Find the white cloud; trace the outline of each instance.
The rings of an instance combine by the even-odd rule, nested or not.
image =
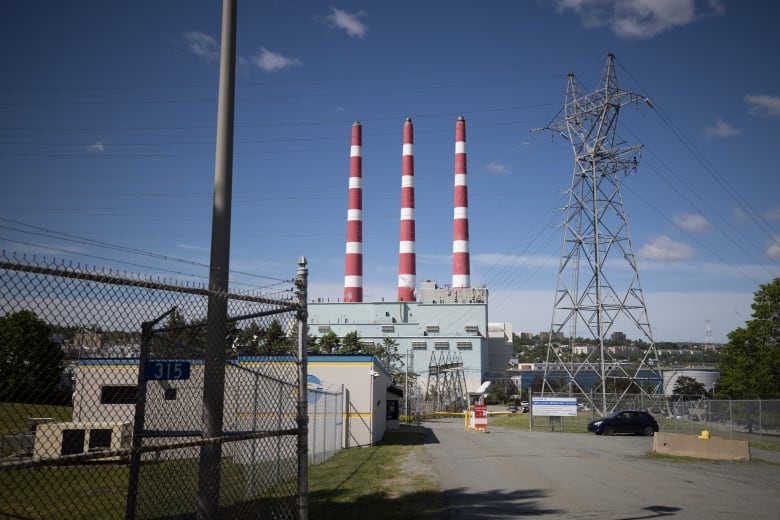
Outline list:
[[[195,31],[191,31],[183,33],[184,42],[189,50],[195,55],[208,63],[212,63],[218,61],[219,55],[219,47],[215,39],[211,36],[207,34]]]
[[[647,39],[667,30],[693,23],[699,16],[696,11],[695,0],[553,0],[558,12],[573,11],[581,18],[586,28],[608,27],[619,37],[627,39]],[[724,12],[723,6],[719,1],[711,0],[708,5],[710,14],[718,15]]]
[[[708,139],[729,137],[738,135],[742,132],[737,129],[719,117],[713,126],[705,126],[705,137]]]
[[[329,26],[344,30],[349,36],[353,37],[364,38],[368,28],[359,18],[365,15],[363,12],[351,13],[332,7],[331,14],[324,17],[325,23]]]
[[[748,105],[748,112],[752,115],[764,117],[773,117],[780,116],[780,97],[767,95],[755,95],[749,94],[745,96],[745,101]]]
[[[263,47],[260,51],[259,55],[252,58],[252,62],[265,72],[273,72],[294,66],[298,66],[302,64],[298,59],[294,59],[288,58],[280,54],[270,51]]]
[[[737,222],[743,223],[748,222],[751,220],[749,216],[745,211],[740,208],[735,208],[734,211],[734,218],[735,218]]]
[[[685,244],[675,241],[664,235],[652,239],[652,241],[642,246],[637,253],[639,257],[652,260],[669,261],[675,261],[689,259],[695,257],[695,250],[691,247]]]
[[[674,217],[673,220],[681,229],[691,232],[699,232],[707,230],[712,226],[708,219],[701,215],[693,214],[682,214]]]
[[[533,256],[515,255],[491,253],[485,253],[481,254],[472,254],[471,259],[472,263],[487,266],[506,266],[523,267],[557,265],[559,257],[553,257],[541,255]]]
[[[101,153],[105,152],[106,148],[103,142],[99,141],[96,142],[87,146],[86,149],[91,152],[94,152]]]
[[[484,167],[484,171],[491,173],[497,173],[501,174],[509,172],[508,171],[507,167],[502,164],[494,162],[491,162]]]
[[[768,247],[766,251],[766,256],[771,259],[776,260],[780,260],[780,235],[775,236],[772,242]]]
[[[769,220],[780,220],[780,206],[778,206],[771,209],[764,214],[765,218]]]

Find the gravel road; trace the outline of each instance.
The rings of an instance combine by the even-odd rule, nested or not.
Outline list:
[[[584,434],[546,433],[491,427],[486,434],[465,430],[461,419],[440,419],[425,423],[428,436],[424,450],[439,479],[448,507],[442,519],[501,519],[533,516],[568,519],[614,519],[631,520],[671,517],[686,519],[780,519],[780,464],[776,462],[682,462],[647,457],[652,450],[652,437],[620,436],[606,437]]]

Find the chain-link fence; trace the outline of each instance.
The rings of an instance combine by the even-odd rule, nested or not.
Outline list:
[[[3,255],[0,265],[0,517],[33,518],[299,518],[306,510],[306,471],[309,443],[307,425],[305,334],[305,263],[301,261],[294,284],[298,287],[276,297],[253,294],[213,294],[202,288],[62,264]],[[227,307],[227,320],[208,319],[219,305]]]
[[[319,383],[314,386],[309,384],[308,403],[308,410],[309,422],[308,426],[309,440],[309,463],[313,465],[324,462],[343,447],[344,417],[344,387]]]
[[[623,410],[644,410],[650,412],[657,420],[660,431],[699,435],[705,429],[714,437],[746,440],[780,445],[780,400],[712,400],[702,396],[691,396],[652,394],[605,394],[607,412]],[[585,396],[567,393],[545,393],[544,397],[556,397],[576,400],[577,415],[543,416],[535,414],[532,406],[531,428],[536,431],[586,432],[588,422],[600,417],[601,413],[588,404],[595,401]]]

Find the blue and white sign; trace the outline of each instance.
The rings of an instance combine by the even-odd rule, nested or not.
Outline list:
[[[151,361],[147,361],[144,366],[144,380],[188,380],[190,377],[190,362],[178,360],[155,360]]]
[[[532,407],[531,411],[534,416],[547,416],[562,417],[566,416],[577,417],[577,398],[541,397],[532,396]]]

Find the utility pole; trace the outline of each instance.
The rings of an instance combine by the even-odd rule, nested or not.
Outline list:
[[[570,142],[574,155],[574,168],[563,227],[564,233],[545,368],[544,387],[552,391],[547,366],[552,362],[566,371],[570,382],[600,413],[608,413],[606,378],[625,377],[629,382],[623,390],[623,396],[629,389],[645,391],[640,371],[655,370],[648,365],[648,359],[657,367],[657,356],[629,233],[619,182],[620,175],[636,172],[641,145],[627,146],[616,134],[619,111],[622,106],[642,101],[653,107],[645,96],[618,89],[614,65],[614,55],[609,54],[598,88],[590,94],[581,95],[574,74],[569,74],[564,107],[548,126],[534,131],[549,130]],[[616,325],[633,325],[650,345],[637,368],[629,373],[625,367],[617,363],[605,347],[605,342]],[[579,331],[598,341],[598,347],[588,353],[584,362],[567,364],[554,341],[561,341],[562,333],[568,330],[571,335],[569,345],[573,349]],[[596,371],[602,402],[597,406],[575,378],[579,373]]]
[[[236,0],[223,0],[220,70],[213,206],[211,249],[207,315],[207,346],[204,364],[204,384],[201,434],[204,439],[220,440],[202,446],[200,451],[197,520],[209,520],[218,518],[221,481],[222,431],[224,410],[225,346],[227,337],[229,260],[231,220],[234,114],[236,25]]]

